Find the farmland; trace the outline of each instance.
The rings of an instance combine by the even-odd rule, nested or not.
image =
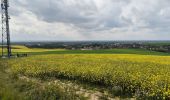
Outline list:
[[[34,94],[45,98],[51,100],[57,97],[64,98],[68,97],[72,99],[89,99],[88,96],[82,95],[88,93],[80,93],[81,88],[71,88],[76,85],[69,87],[70,84],[74,84],[82,86],[88,87],[93,90],[96,88],[103,88],[98,90],[105,95],[101,96],[106,99],[111,98],[120,98],[159,99],[168,99],[170,95],[170,57],[168,53],[163,53],[138,49],[124,49],[102,50],[88,50],[84,51],[80,50],[49,49],[34,49],[28,48],[21,46],[17,47],[13,48],[13,52],[17,53],[22,51],[22,53],[27,53],[31,54],[27,57],[13,59],[7,60],[3,60],[7,69],[3,69],[9,73],[10,73],[9,77],[17,82],[17,85],[10,87],[15,89],[24,95],[29,95],[32,99],[36,100],[37,98]],[[65,85],[61,87],[61,84],[65,84]],[[2,61],[1,62],[1,66],[3,66]],[[5,81],[9,83],[6,79]],[[5,75],[4,73],[1,74]]]
[[[38,48],[28,48],[24,46],[20,46],[17,45],[13,46],[12,52],[15,54],[18,53],[27,53],[31,55],[39,55],[54,54],[131,54],[146,55],[156,55],[169,56],[170,54],[170,53],[165,53],[153,51],[149,51],[144,49],[111,49],[95,50],[74,50],[58,49],[44,49],[40,48],[42,49]]]

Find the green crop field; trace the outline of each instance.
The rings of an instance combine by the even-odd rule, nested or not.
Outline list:
[[[156,55],[169,56],[170,54],[170,53],[165,53],[153,51],[151,51],[143,49],[113,49],[97,50],[74,50],[58,49],[43,49],[33,48],[35,49],[24,47],[26,46],[15,46],[11,47],[13,48],[12,50],[14,54],[19,53],[27,53],[31,55],[38,55],[53,54],[131,54],[146,55]]]
[[[16,98],[12,93],[18,94],[18,98],[24,98],[19,95],[25,95],[26,99],[31,100],[29,99],[36,100],[40,97],[38,100],[56,100],[56,98],[64,100],[84,100],[88,99],[93,100],[91,97],[103,100],[111,98],[116,99],[124,98],[143,99],[149,99],[153,100],[158,99],[170,99],[170,57],[168,53],[163,53],[144,50],[138,49],[123,49],[101,50],[74,50],[52,49],[32,49],[21,46],[13,46],[13,52],[18,53],[29,53],[29,57],[6,59],[2,59],[0,65],[2,70],[1,73],[1,77],[8,76],[8,78],[1,78],[0,82],[4,81],[4,84],[0,86],[7,87],[0,91],[0,99],[8,96],[11,97]],[[87,96],[88,92],[83,92],[82,88],[77,88],[79,85],[84,86],[89,88],[88,89],[97,91],[103,95],[98,98],[96,98],[100,96],[93,96],[97,93],[88,93],[94,95],[90,96]],[[4,90],[9,90],[9,85],[13,91],[6,92],[9,94],[4,94]],[[63,83],[59,84],[61,82],[55,80],[62,80]],[[73,83],[78,85],[72,85]]]
[[[163,42],[156,42],[144,43],[145,45],[158,46],[165,46],[170,45],[170,44],[169,40],[168,42],[161,41]]]

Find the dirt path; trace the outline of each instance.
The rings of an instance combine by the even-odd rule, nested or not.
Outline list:
[[[94,87],[83,86],[82,84],[78,84],[75,82],[64,80],[55,79],[51,79],[46,81],[39,80],[36,78],[32,78],[24,76],[20,76],[19,79],[21,80],[32,81],[37,82],[43,86],[44,84],[48,84],[49,86],[52,85],[56,85],[61,87],[59,88],[68,89],[67,91],[71,91],[76,93],[74,94],[80,95],[87,98],[87,100],[118,100],[121,98],[112,97],[111,94],[107,93],[109,92],[105,90],[101,91],[101,89]]]

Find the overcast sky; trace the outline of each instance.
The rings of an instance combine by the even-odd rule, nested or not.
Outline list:
[[[11,33],[11,37],[13,41],[37,41],[41,40],[56,41],[61,41],[68,40],[66,41],[77,40],[170,40],[170,0],[9,0],[10,4],[10,12],[11,18],[10,23]]]

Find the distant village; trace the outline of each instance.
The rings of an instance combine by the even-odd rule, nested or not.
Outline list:
[[[116,49],[114,48],[122,49],[120,48],[129,49],[145,49],[153,51],[164,52],[170,52],[170,43],[168,44],[155,43],[139,42],[50,42],[46,43],[41,42],[37,43],[30,43],[24,44],[28,47],[33,48],[59,48],[73,50],[92,50],[109,49]]]

